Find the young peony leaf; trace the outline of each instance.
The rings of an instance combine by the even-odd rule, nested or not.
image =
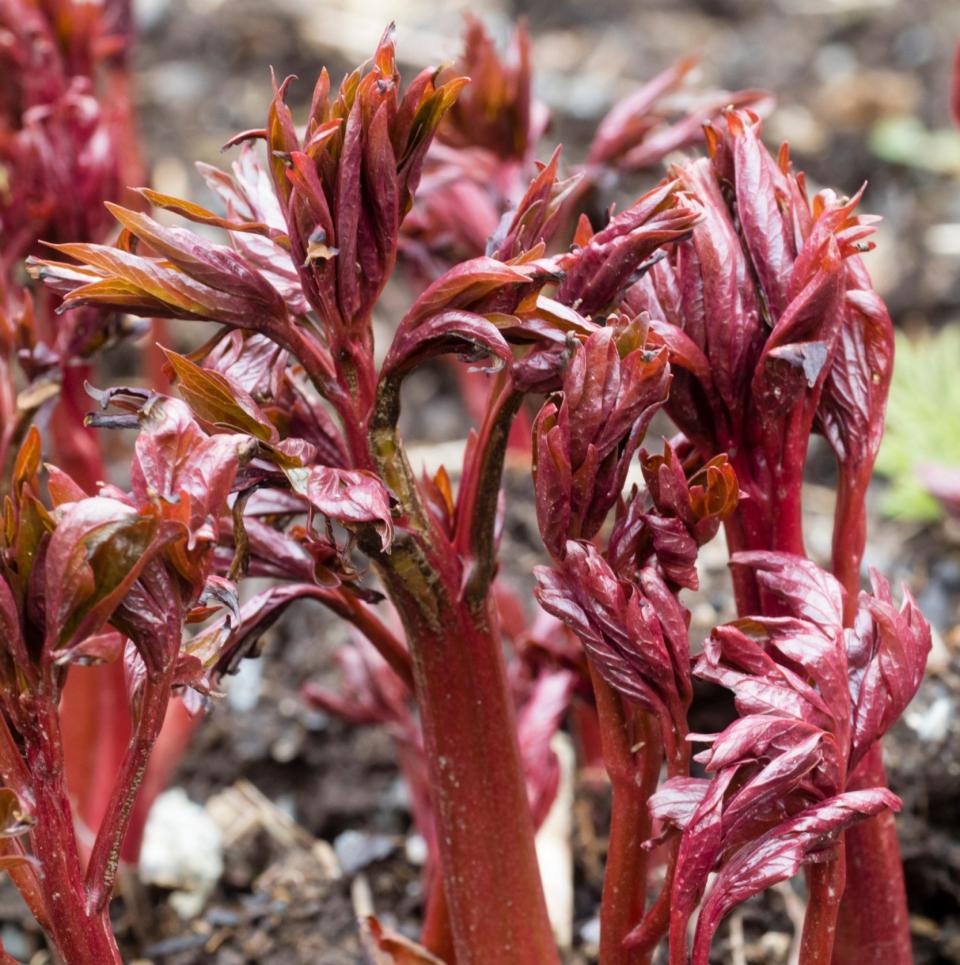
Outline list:
[[[157,505],[163,514],[178,521],[187,528],[191,542],[202,527],[219,516],[225,506],[235,478],[240,458],[250,450],[250,441],[247,436],[238,434],[207,435],[196,422],[186,404],[178,399],[154,396],[140,410],[141,433],[137,438],[131,476],[132,494],[143,505]],[[211,531],[206,540],[216,535]]]
[[[401,322],[399,333],[415,328],[425,319],[444,311],[456,309],[476,309],[486,298],[504,287],[524,285],[530,281],[534,273],[528,265],[509,265],[496,259],[484,256],[461,263],[452,268],[427,288],[418,298]]]
[[[557,176],[561,148],[557,147],[547,165],[539,165],[540,170],[515,208],[505,214],[487,242],[487,253],[503,261],[513,259],[549,243],[560,223],[565,203],[579,183],[579,177],[573,177],[560,181]]]
[[[731,566],[748,566],[754,571],[761,586],[775,596],[788,614],[811,622],[827,633],[833,633],[843,626],[844,590],[834,577],[808,559],[794,554],[754,551],[736,553],[731,558]]]
[[[80,266],[46,259],[30,259],[28,266],[33,275],[64,295],[64,309],[85,305],[96,305],[142,315],[218,321],[256,330],[283,322],[286,317],[265,312],[259,291],[246,296],[212,286],[172,266],[167,260],[136,255],[118,248],[85,244],[54,245],[56,251],[80,262]]]
[[[286,219],[291,252],[307,297],[338,339],[369,326],[369,314],[394,265],[400,224],[410,205],[419,180],[424,155],[440,120],[455,100],[466,79],[456,77],[436,88],[436,71],[425,71],[413,81],[401,99],[392,26],[383,34],[373,61],[346,77],[333,104],[329,99],[329,80],[324,71],[315,89],[305,142],[301,144],[285,101],[289,79],[276,89],[265,133],[270,153],[274,187]]]
[[[844,629],[844,593],[837,580],[805,558],[787,553],[750,552],[734,554],[733,566],[751,568],[769,611],[784,615],[750,617],[714,629],[693,672],[732,690],[740,717],[718,735],[690,735],[712,745],[697,757],[714,776],[706,788],[678,785],[653,804],[666,821],[683,832],[671,894],[671,955],[680,960],[686,951],[687,925],[711,872],[717,872],[698,917],[692,962],[706,965],[711,938],[720,920],[732,907],[766,887],[793,875],[804,862],[830,860],[839,834],[852,823],[900,804],[885,788],[847,792],[853,774],[866,753],[900,715],[918,688],[930,642],[929,630],[908,594],[900,610],[893,606],[888,585],[875,574],[873,595],[861,593],[854,628]],[[652,926],[645,924],[636,931],[641,941]]]
[[[819,425],[835,453],[842,470],[851,474],[862,486],[862,476],[869,476],[883,433],[883,416],[893,368],[894,343],[892,323],[885,305],[872,289],[869,277],[859,261],[852,259],[847,264],[847,272],[860,287],[847,290],[844,319],[842,324],[835,363],[831,366],[818,413]]]
[[[559,764],[551,743],[561,726],[567,713],[576,681],[575,675],[570,670],[548,670],[539,674],[518,713],[517,732],[523,766],[526,774],[528,797],[535,828],[540,828],[555,800],[560,777]]]
[[[815,805],[785,821],[742,849],[718,874],[703,903],[697,923],[691,965],[707,965],[711,940],[721,920],[732,908],[768,887],[793,876],[804,863],[827,860],[844,830],[857,822],[886,810],[899,811],[900,800],[884,787],[862,791],[847,792]]]
[[[561,260],[566,274],[557,291],[557,300],[573,306],[584,315],[592,315],[616,306],[623,293],[638,280],[637,274],[644,262],[660,247],[688,235],[699,217],[699,212],[679,197],[680,181],[666,181],[643,196],[622,212],[612,218],[607,226],[592,236],[579,248]]]
[[[405,330],[401,327],[391,345],[381,370],[381,379],[400,376],[433,357],[448,354],[457,354],[474,360],[489,357],[492,371],[512,363],[513,356],[509,346],[494,324],[482,315],[462,310],[446,310],[420,321],[415,328]]]
[[[127,681],[132,700],[146,676],[164,674],[176,666],[180,659],[184,626],[192,603],[201,593],[203,585],[198,576],[196,584],[186,585],[161,558],[153,558],[143,566],[138,579],[129,589],[118,605],[112,617],[112,623],[130,642],[125,652],[125,666],[134,679]]]
[[[611,687],[639,704],[659,719],[669,755],[675,752],[678,734],[685,732],[685,706],[689,699],[689,645],[684,617],[674,596],[668,592],[656,593],[657,584],[651,581],[642,588],[619,578],[591,543],[569,541],[563,559],[555,568],[539,567],[534,571],[538,582],[536,596],[542,607],[577,633],[595,667]],[[655,604],[643,594],[650,592]]]
[[[44,466],[47,473],[47,484],[53,506],[57,507],[65,503],[73,502],[85,498],[88,494],[66,473],[55,466],[48,464]]]
[[[260,313],[281,316],[285,313],[285,306],[278,292],[269,285],[255,268],[246,263],[242,256],[230,248],[212,242],[186,229],[161,225],[147,215],[108,203],[107,207],[121,225],[184,273],[216,290],[234,295],[247,301],[252,307],[258,305]]]
[[[615,326],[596,330],[581,344],[576,344],[565,375],[560,403],[548,400],[535,421],[533,474],[537,500],[537,517],[544,543],[555,558],[561,558],[567,539],[589,539],[599,530],[609,512],[621,495],[629,463],[656,410],[666,401],[670,379],[664,351],[650,352],[641,345],[621,358]],[[623,328],[620,334],[629,334],[636,320]]]
[[[855,254],[867,247],[874,219],[856,214],[860,194],[844,200],[828,191],[809,199],[803,177],[794,171],[785,148],[776,159],[762,144],[758,117],[750,111],[729,110],[705,128],[711,157],[673,168],[672,173],[701,215],[689,239],[682,239],[629,290],[626,301],[632,311],[646,311],[659,320],[651,323],[652,336],[664,341],[676,370],[667,411],[706,461],[723,451],[730,453],[744,493],[749,497],[740,523],[750,528],[752,545],[774,545],[802,552],[799,490],[809,438],[816,420],[846,464],[838,513],[837,559],[844,585],[852,585],[860,552],[863,484],[873,457],[872,433],[863,420],[880,418],[887,368],[883,355],[883,309],[865,293],[872,291]],[[747,578],[737,590],[746,606],[755,589]],[[858,317],[851,308],[861,302],[867,312]]]
[[[861,593],[853,629],[847,631],[851,696],[855,703],[854,712],[851,763],[854,767],[871,747],[899,718],[919,688],[931,645],[931,630],[908,591],[904,589],[904,600],[900,610],[894,606],[889,585],[876,571],[870,571],[874,594]]]
[[[164,348],[164,352],[180,382],[180,391],[198,417],[218,427],[227,427],[247,433],[264,442],[276,442],[279,438],[277,431],[251,396],[230,376],[198,366],[186,357]]]
[[[379,535],[382,549],[387,552],[393,539],[393,526],[389,494],[381,481],[370,473],[323,466],[314,466],[307,468],[290,468],[284,470],[293,490],[306,498],[311,506],[330,519],[341,523],[348,528],[361,524],[372,523]]]
[[[69,648],[99,630],[109,619],[155,553],[178,535],[178,528],[164,525],[153,515],[141,515],[124,503],[106,497],[91,497],[66,505],[60,510],[56,528],[50,539],[44,561],[47,652]]]
[[[13,689],[14,685],[14,667],[19,663],[25,668],[29,661],[24,641],[20,615],[13,592],[7,582],[5,577],[0,571],[0,638],[3,642],[3,648],[0,652],[0,663],[5,679],[5,685]]]
[[[654,513],[642,514],[646,533],[649,537],[652,547],[652,553],[665,577],[676,586],[696,590],[699,586],[699,579],[696,568],[698,545],[685,524],[678,518],[666,518]]]
[[[761,112],[773,100],[768,92],[759,90],[727,91],[708,91],[681,107],[678,120],[671,121],[669,116],[678,114],[678,110],[668,102],[698,62],[697,57],[685,57],[616,103],[599,124],[588,152],[588,165],[606,165],[627,172],[653,167],[665,157],[698,141],[702,135],[703,124],[730,106],[751,108]]]
[[[673,777],[665,781],[649,799],[649,809],[652,816],[676,829],[683,830],[688,826],[701,805],[711,783],[708,779],[688,777]]]
[[[470,83],[451,108],[437,130],[437,141],[459,149],[482,148],[505,160],[525,161],[546,123],[546,107],[532,100],[531,81],[531,44],[529,35],[523,24],[515,30],[507,58],[499,55],[492,40],[479,19],[468,13],[463,53],[450,72],[471,78]]]
[[[769,638],[764,635],[762,625],[753,626],[749,620],[714,628],[704,646],[704,650],[695,668],[695,675],[734,691],[739,713],[748,715],[772,712],[813,722],[822,727],[830,726],[833,708],[826,704],[821,695],[797,672],[778,663]]]
[[[670,445],[665,443],[663,456],[652,456],[643,449],[640,455],[641,468],[647,483],[647,491],[634,489],[616,519],[608,541],[607,557],[616,571],[622,575],[648,567],[655,562],[663,574],[675,587],[697,588],[698,584],[696,565],[698,548],[715,535],[721,523],[736,507],[738,496],[736,477],[725,456],[720,456],[701,468],[688,481],[683,463]]]

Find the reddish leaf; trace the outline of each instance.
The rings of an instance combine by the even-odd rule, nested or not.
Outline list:
[[[534,472],[538,520],[543,540],[554,557],[561,557],[567,540],[593,537],[620,496],[630,461],[655,411],[665,401],[670,378],[664,352],[649,353],[643,346],[629,349],[637,334],[636,321],[621,328],[611,327],[598,330],[576,346],[565,374],[560,404],[548,400],[534,425]],[[622,359],[617,337],[628,349]]]
[[[176,535],[176,531],[159,526],[156,518],[142,516],[123,503],[103,497],[90,498],[64,506],[45,556],[46,612],[46,645],[49,650],[66,649],[100,629],[132,586],[155,552]]]
[[[264,442],[277,442],[278,433],[251,396],[229,376],[197,366],[187,358],[169,350],[163,350],[180,382],[180,390],[196,415],[217,427],[227,427],[247,433]]]
[[[685,706],[689,693],[689,680],[683,675],[683,662],[689,660],[686,632],[679,641],[673,631],[677,621],[666,614],[663,618],[635,585],[620,580],[591,544],[569,541],[563,561],[555,568],[538,567],[535,571],[538,583],[537,598],[546,611],[559,619],[579,636],[593,664],[612,688],[639,703],[660,721],[665,745],[672,754],[676,746],[676,735],[685,731]]]
[[[636,274],[644,261],[659,248],[688,234],[697,220],[698,212],[684,201],[679,200],[679,181],[668,181],[647,193],[618,215],[614,216],[606,227],[592,236],[583,247],[565,258],[566,276],[558,288],[557,299],[575,307],[584,314],[591,315],[615,306],[622,295],[637,279]]]
[[[393,526],[389,495],[382,482],[371,473],[345,470],[324,466],[314,466],[307,468],[293,468],[284,470],[294,491],[305,497],[314,508],[327,517],[349,527],[357,524],[372,523],[380,536],[382,550],[388,550],[393,538]]]
[[[791,877],[806,862],[825,860],[833,850],[842,831],[857,822],[887,809],[899,811],[900,800],[886,789],[878,788],[865,791],[847,792],[816,805],[784,822],[741,851],[718,875],[704,901],[697,923],[692,960],[693,965],[707,965],[711,939],[722,918],[735,906],[768,887]]]

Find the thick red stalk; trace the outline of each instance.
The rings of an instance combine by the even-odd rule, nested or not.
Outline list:
[[[807,872],[808,896],[808,909],[805,916],[800,948],[799,965],[830,965],[841,899],[844,892],[846,873],[846,864],[842,838],[837,856],[829,862],[811,864]]]
[[[121,960],[111,929],[107,907],[92,911],[87,908],[87,896],[69,801],[63,779],[63,761],[60,752],[60,729],[56,707],[51,707],[37,723],[37,732],[25,735],[25,748],[35,793],[34,809],[36,822],[31,834],[32,850],[43,870],[40,883],[52,936],[61,957],[71,965],[119,965]]]
[[[804,548],[802,520],[802,459],[799,467],[795,467],[793,472],[785,472],[777,476],[773,484],[774,496],[771,500],[772,530],[772,544],[775,551],[792,553],[798,555],[805,555]]]
[[[736,474],[742,494],[735,511],[723,522],[729,554],[752,550],[770,550],[774,545],[772,500],[765,488],[755,483],[753,468],[743,446],[733,446],[730,460]],[[731,570],[737,612],[741,617],[762,612],[761,594],[753,572],[748,567],[736,567]]]
[[[374,355],[372,324],[369,320],[349,336],[343,335],[334,347],[338,380],[345,397],[349,398],[352,411],[344,426],[353,458],[357,460],[367,453],[365,432],[367,419],[373,410],[376,391],[376,370],[372,362]]]
[[[866,539],[866,522],[865,505],[866,487],[855,475],[840,468],[838,482],[832,548],[832,571],[845,589],[844,624],[851,627],[857,610],[859,592],[861,588],[860,571]]]
[[[444,886],[458,965],[512,962],[551,965],[559,960],[545,905],[534,844],[534,831],[517,739],[515,713],[508,684],[496,614],[482,579],[472,579],[469,591],[463,594],[462,562],[452,546],[432,528],[396,429],[399,412],[399,383],[387,378],[380,386],[375,410],[370,417],[370,454],[382,478],[397,497],[404,521],[389,553],[380,553],[378,537],[371,540],[370,551],[385,587],[403,621],[413,660],[414,680],[430,780]],[[484,489],[499,485],[499,470],[487,459]],[[471,544],[476,552],[484,552],[490,540],[476,529]],[[487,491],[475,504],[487,508]],[[501,460],[506,441],[506,431],[500,440]],[[493,513],[484,516],[492,532]]]
[[[434,587],[415,563],[419,553],[409,554],[394,545],[388,564],[380,563],[381,576],[405,624],[413,657],[415,682],[436,817],[440,855],[458,965],[478,965],[510,961],[548,965],[558,959],[546,912],[534,846],[534,835],[517,741],[514,712],[508,688],[499,635],[492,614],[471,615],[450,603],[452,597]]]
[[[739,615],[760,613],[759,591],[753,571],[746,567],[733,567],[731,571],[736,609]],[[728,551],[730,555],[752,548],[748,539],[742,516],[744,511],[742,505],[723,522]]]
[[[649,852],[641,846],[651,835],[651,821],[647,802],[657,785],[663,754],[658,721],[643,711],[631,715],[620,696],[606,684],[591,664],[590,669],[600,725],[604,762],[612,785],[612,810],[600,916],[601,930],[600,965],[627,965],[645,960],[637,952],[624,947],[624,939],[643,916],[646,896]],[[631,717],[637,725],[634,734]]]

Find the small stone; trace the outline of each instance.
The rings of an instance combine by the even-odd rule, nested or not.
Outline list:
[[[584,944],[591,948],[598,948],[600,941],[600,921],[598,917],[594,917],[581,926],[579,930],[579,935]]]
[[[941,694],[924,710],[909,710],[905,716],[906,722],[922,741],[932,743],[939,743],[946,739],[950,731],[950,726],[953,715],[953,700],[949,695]]]
[[[396,840],[391,836],[380,834],[369,834],[353,830],[349,830],[338,835],[333,844],[336,855],[344,874],[350,876],[371,864],[390,855],[396,847]]]
[[[139,867],[140,877],[146,883],[176,890],[169,902],[183,918],[192,918],[199,914],[223,872],[223,845],[221,831],[202,806],[190,800],[182,788],[173,788],[160,795],[153,804],[146,825]]]

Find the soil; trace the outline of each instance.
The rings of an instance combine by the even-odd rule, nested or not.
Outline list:
[[[960,220],[960,190],[950,172],[884,161],[870,145],[878,122],[895,115],[912,116],[928,127],[946,127],[951,38],[960,36],[960,7],[948,0],[821,0],[800,3],[753,0],[630,0],[485,2],[470,7],[500,28],[524,14],[534,35],[539,94],[554,111],[553,139],[562,139],[574,159],[583,149],[594,121],[618,94],[692,50],[701,53],[704,84],[768,87],[781,105],[766,127],[772,138],[790,137],[797,161],[815,180],[851,191],[869,179],[868,208],[886,218],[870,268],[899,325],[946,324],[960,316],[960,266],[955,255],[930,244],[932,227]],[[264,819],[228,847],[224,872],[201,910],[184,921],[174,911],[168,890],[127,881],[114,907],[127,961],[162,964],[338,965],[366,961],[356,918],[372,909],[382,922],[415,937],[422,912],[421,866],[391,737],[382,727],[354,727],[306,707],[298,694],[306,680],[336,681],[333,655],[345,631],[318,608],[304,604],[270,632],[259,670],[245,670],[202,723],[173,783],[200,805],[225,789],[254,786]],[[270,97],[268,67],[300,76],[292,100],[305,102],[318,67],[326,62],[334,75],[369,52],[386,18],[398,20],[400,52],[413,66],[448,58],[459,48],[460,10],[418,0],[377,3],[235,0],[152,0],[140,3],[142,36],[138,57],[138,97],[151,180],[161,191],[204,198],[185,158],[217,162],[219,145],[236,130],[256,126]],[[930,670],[915,703],[885,745],[891,786],[905,801],[899,821],[918,963],[960,962],[960,542],[948,525],[902,525],[872,513],[869,561],[887,575],[910,585],[939,634]],[[568,962],[593,962],[608,793],[584,776],[578,783],[575,811],[575,938]],[[720,930],[715,961],[786,963],[802,885],[796,883],[748,903]],[[504,575],[525,591],[540,556],[528,479],[519,469],[510,475]],[[420,380],[410,435],[422,447],[464,437],[465,426],[446,374],[438,369]],[[697,636],[733,612],[723,546],[713,545],[703,555],[703,588],[688,599]],[[0,935],[11,953],[38,963],[44,960],[39,935],[8,887],[0,891]],[[829,472],[815,455],[811,462],[807,543],[815,556],[829,546]],[[725,694],[703,690],[696,730],[716,729],[730,714]],[[325,864],[316,842],[329,842],[338,857]],[[329,870],[337,860],[350,866],[337,878]],[[292,819],[299,830],[277,834]]]

